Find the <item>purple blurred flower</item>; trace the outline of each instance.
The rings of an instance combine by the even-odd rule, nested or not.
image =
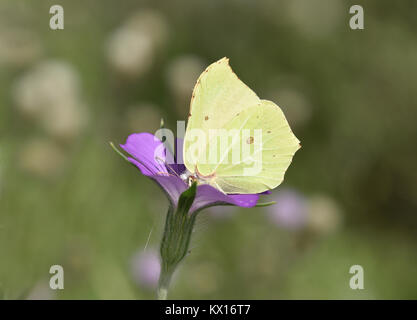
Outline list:
[[[131,261],[131,270],[134,281],[139,285],[150,289],[154,289],[157,287],[161,268],[159,256],[157,251],[148,249],[148,250],[139,252],[134,255]]]
[[[136,133],[130,135],[127,139],[125,144],[120,146],[125,151],[131,155],[126,159],[136,166],[145,175],[156,181],[166,194],[172,205],[177,208],[180,195],[189,187],[185,179],[182,178],[187,170],[183,164],[175,164],[166,165],[167,159],[172,159],[172,156],[159,139],[150,133]],[[259,194],[225,194],[207,184],[198,185],[196,196],[189,212],[191,214],[205,208],[217,205],[234,205],[242,207],[252,207],[256,205],[259,198]],[[182,153],[181,146],[177,152]]]
[[[302,229],[306,224],[308,219],[308,212],[307,201],[301,194],[294,190],[288,189],[284,189],[276,193],[274,197],[276,204],[268,208],[268,215],[272,222],[281,227],[292,230]]]

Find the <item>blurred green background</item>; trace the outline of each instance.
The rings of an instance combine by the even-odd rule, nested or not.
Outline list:
[[[250,209],[217,209],[203,211],[197,224],[191,251],[176,274],[170,293],[172,299],[332,299],[417,298],[417,125],[417,37],[417,1],[366,0],[361,2],[365,12],[365,30],[351,30],[349,8],[360,1],[326,0],[230,0],[191,1],[41,0],[0,0],[0,297],[7,299],[25,298],[44,299],[154,299],[155,261],[145,261],[158,247],[168,202],[156,185],[127,164],[110,149],[108,142],[122,143],[131,132],[156,131],[162,116],[170,129],[187,115],[192,88],[199,74],[206,66],[224,56],[229,57],[232,68],[260,97],[272,100],[281,106],[303,147],[296,155],[283,184],[263,201],[280,200],[275,207]],[[49,290],[49,267],[56,264],[63,265],[65,273],[65,290]],[[51,30],[49,8],[59,3],[64,7],[65,30]],[[351,290],[349,268],[357,263],[364,268],[365,290]]]

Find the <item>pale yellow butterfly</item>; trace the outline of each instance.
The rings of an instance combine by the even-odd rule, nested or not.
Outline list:
[[[184,163],[192,178],[196,179],[200,183],[206,183],[225,193],[232,194],[246,194],[259,193],[275,188],[283,181],[285,173],[290,164],[295,153],[300,147],[300,143],[293,133],[281,109],[273,102],[261,99],[246,85],[238,78],[229,65],[227,58],[223,58],[209,66],[199,77],[193,91],[184,143],[183,154]]]

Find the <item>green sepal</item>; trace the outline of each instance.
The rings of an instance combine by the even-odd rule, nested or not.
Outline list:
[[[195,181],[190,187],[181,194],[178,202],[178,206],[177,210],[178,212],[182,212],[187,215],[194,201],[196,194],[197,188],[197,184]]]
[[[114,142],[109,142],[110,145],[114,151],[126,161],[130,163],[127,157],[117,149],[113,143]]]
[[[276,204],[276,201],[270,201],[272,202],[259,203],[254,206],[256,207],[264,207]]]
[[[196,214],[190,214],[189,211],[195,199],[197,188],[197,184],[193,183],[189,188],[182,193],[179,199],[177,207],[170,206],[166,218],[165,227],[160,249],[161,261],[161,271],[159,283],[159,290],[166,290],[168,286],[173,273],[178,265],[187,254],[195,221]]]

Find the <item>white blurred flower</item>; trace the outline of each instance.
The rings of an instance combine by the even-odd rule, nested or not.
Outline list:
[[[46,108],[52,104],[59,104],[62,100],[73,99],[79,95],[79,88],[78,77],[74,69],[67,63],[59,61],[50,60],[41,63],[37,65],[21,77],[15,85],[15,99],[19,108],[25,113],[30,115],[38,113],[40,108]]]
[[[306,36],[312,36],[317,37],[326,36],[334,32],[337,26],[343,23],[346,23],[346,28],[348,27],[346,21],[343,16],[343,11],[346,10],[346,15],[348,10],[343,4],[341,0],[292,0],[284,3],[287,5],[288,17],[290,21],[298,30],[300,32]]]
[[[134,280],[136,284],[145,288],[150,289],[155,289],[158,284],[160,272],[160,261],[158,251],[154,250],[148,248],[147,250],[137,252],[131,260],[131,272]]]
[[[47,280],[37,282],[26,297],[26,300],[53,300],[56,298],[56,294],[54,290],[51,289]]]
[[[44,178],[54,177],[63,168],[66,158],[64,152],[55,144],[51,141],[43,139],[33,139],[25,143],[20,150],[19,155],[18,163],[21,169]]]
[[[129,107],[126,113],[126,117],[127,129],[131,132],[145,132],[154,133],[160,128],[160,124],[162,116],[157,106],[150,103],[143,102],[136,105]]]
[[[111,65],[118,72],[131,76],[140,76],[149,70],[153,62],[154,50],[152,40],[149,35],[140,30],[133,30],[123,27],[116,30],[111,36],[108,43],[108,58]]]
[[[48,132],[55,136],[62,138],[71,138],[79,134],[85,126],[87,122],[87,107],[82,102],[78,101],[70,100],[66,100],[68,101],[63,101],[59,104],[56,105],[56,108],[51,108],[48,113],[45,113],[42,119],[43,126]]]
[[[134,13],[126,22],[126,24],[129,28],[141,30],[150,35],[153,42],[157,47],[162,46],[166,42],[168,35],[168,25],[163,15],[159,12],[155,10],[147,9]]]
[[[170,89],[175,98],[178,111],[185,116],[188,111],[192,93],[194,87],[200,74],[204,71],[205,65],[199,57],[192,55],[184,55],[173,60],[169,65],[167,71],[167,81]]]
[[[342,220],[342,213],[340,208],[338,204],[331,198],[325,195],[317,195],[310,198],[309,203],[309,214],[308,225],[309,229],[317,233],[324,234],[332,233],[337,230],[341,226]]]
[[[0,26],[0,65],[9,66],[19,66],[26,65],[32,62],[40,56],[42,52],[42,49],[40,41],[36,35],[32,31],[16,28]]]
[[[86,108],[80,97],[80,86],[78,74],[69,64],[59,61],[49,60],[39,64],[25,74],[15,83],[13,93],[14,100],[17,107],[23,114],[36,120],[45,128],[47,132],[56,136],[66,138],[70,138],[78,134],[86,122]]]
[[[132,77],[141,76],[147,72],[151,67],[153,63],[154,57],[158,49],[165,41],[168,28],[164,19],[157,11],[145,10],[134,14],[121,26],[112,33],[109,38],[107,44],[107,57],[110,64],[114,70],[122,74]]]

